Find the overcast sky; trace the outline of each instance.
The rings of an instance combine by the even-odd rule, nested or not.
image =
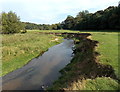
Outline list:
[[[32,22],[32,23],[45,24],[52,24],[62,22],[68,16],[66,15],[71,15],[75,17],[77,14],[79,12],[83,10],[88,10],[90,12],[96,12],[98,10],[104,9],[110,6],[117,6],[119,1],[120,0],[0,0],[0,4],[2,11],[8,12],[9,11],[17,12],[16,13],[19,17],[20,15],[21,21]]]

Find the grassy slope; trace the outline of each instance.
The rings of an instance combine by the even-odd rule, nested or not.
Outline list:
[[[41,36],[39,33],[35,32],[27,32],[29,33],[21,34],[5,35],[3,35],[2,40],[2,75],[4,75],[16,69],[21,67],[26,64],[33,58],[41,54],[45,51],[50,47],[56,44],[57,44],[62,41],[61,38],[54,35],[45,35],[41,34]],[[56,38],[60,38],[59,39],[58,41],[50,41],[53,40]]]

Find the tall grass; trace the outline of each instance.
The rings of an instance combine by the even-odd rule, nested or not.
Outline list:
[[[41,34],[34,32],[29,32],[31,33],[21,34],[17,34],[7,35],[3,35],[2,40],[2,75],[4,75],[16,69],[21,67],[26,64],[33,58],[41,54],[45,51],[52,46],[61,42],[62,42],[62,38],[54,35],[47,35]],[[54,40],[56,38],[60,39],[57,41],[51,41]]]

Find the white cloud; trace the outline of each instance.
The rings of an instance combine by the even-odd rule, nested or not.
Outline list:
[[[105,1],[101,0],[1,0],[0,3],[1,4],[2,4],[3,11],[9,11],[11,10],[15,12],[20,16],[23,21],[32,21],[38,23],[52,23],[64,20],[65,19],[61,19],[64,18],[68,15],[72,15],[75,16],[79,11],[86,10],[90,10],[90,12],[94,12],[100,9],[104,9],[111,5],[117,5],[119,0],[103,0]]]

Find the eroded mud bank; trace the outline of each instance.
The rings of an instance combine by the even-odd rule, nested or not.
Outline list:
[[[90,34],[86,34],[88,33],[81,35],[77,34],[78,35],[72,34],[66,34],[68,38],[69,37],[75,39],[75,42],[74,57],[68,65],[59,72],[63,75],[56,81],[55,81],[52,87],[47,90],[66,90],[68,88],[69,90],[69,88],[72,84],[73,83],[78,80],[78,79],[82,81],[83,80],[90,79],[94,79],[98,77],[109,77],[116,80],[119,80],[116,76],[114,72],[114,68],[113,70],[112,66],[108,65],[104,65],[100,63],[99,64],[99,59],[97,59],[97,55],[98,56],[101,54],[97,52],[96,51],[96,47],[98,46],[99,42],[94,40],[89,39]]]

